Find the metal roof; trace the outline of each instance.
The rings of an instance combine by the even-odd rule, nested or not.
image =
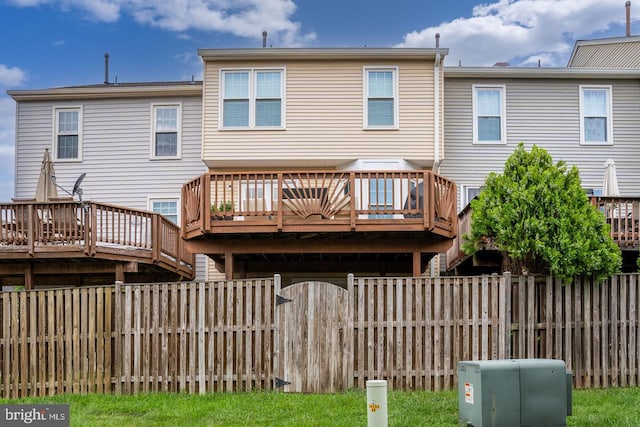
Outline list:
[[[615,68],[640,68],[640,36],[632,36],[628,37],[624,37],[589,40],[578,40],[574,46],[574,49],[568,63],[568,67],[592,67]]]

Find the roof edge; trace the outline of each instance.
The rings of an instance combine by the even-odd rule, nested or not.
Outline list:
[[[245,49],[198,49],[198,55],[205,61],[268,60],[325,60],[332,59],[337,60],[360,59],[379,59],[383,58],[396,59],[433,59],[438,55],[445,57],[449,52],[449,48],[247,48]]]
[[[636,79],[640,78],[640,70],[634,69],[587,68],[571,68],[567,67],[549,68],[525,67],[453,67],[444,67],[444,74],[445,78],[493,78],[497,77],[506,78],[563,78],[570,79],[589,78],[600,79],[604,78],[611,79]]]
[[[80,86],[24,90],[8,90],[7,94],[17,101],[55,100],[82,99],[90,98],[97,99],[120,98],[130,98],[154,96],[194,96],[202,94],[202,81],[192,81],[194,82],[166,83],[141,83],[111,84],[87,86]]]

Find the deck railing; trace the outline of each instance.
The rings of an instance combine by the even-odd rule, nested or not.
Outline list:
[[[610,235],[614,242],[618,244],[622,250],[640,250],[640,197],[611,197],[599,196],[597,197],[590,197],[590,202],[599,210],[603,213],[607,222],[610,226]],[[469,204],[458,214],[458,233],[453,245],[447,253],[447,268],[452,268],[468,256],[461,249],[463,241],[463,236],[470,233],[471,229],[471,215],[472,211]]]
[[[199,234],[215,232],[237,232],[240,227],[247,232],[298,231],[305,226],[305,230],[328,231],[356,231],[360,228],[387,230],[398,230],[410,224],[416,229],[431,230],[447,236],[453,236],[456,231],[456,188],[454,182],[432,172],[422,171],[336,171],[238,172],[206,173],[185,184],[182,191],[183,208],[182,215],[184,236],[189,238]]]
[[[0,205],[0,247],[25,250],[33,254],[38,248],[47,247],[63,248],[69,245],[82,246],[86,255],[90,256],[95,254],[98,246],[128,249],[139,249],[151,251],[153,262],[163,261],[192,269],[194,264],[194,255],[185,250],[179,227],[169,221],[160,214],[95,202],[77,203],[72,201],[43,203],[27,201]]]
[[[623,250],[627,249],[636,250],[640,249],[640,197],[608,197],[600,196],[591,198],[592,204],[598,208],[604,214],[607,221],[610,225],[610,236]]]

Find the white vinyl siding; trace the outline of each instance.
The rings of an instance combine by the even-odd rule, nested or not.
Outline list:
[[[609,145],[613,143],[612,134],[612,125],[611,86],[595,86],[581,85],[580,90],[580,144],[602,144]]]
[[[502,144],[506,143],[506,121],[505,90],[505,86],[493,86],[473,85],[473,113],[474,117],[473,121],[474,143],[479,143]]]
[[[55,162],[57,183],[64,188],[72,188],[75,181],[82,172],[87,173],[82,185],[85,199],[137,209],[150,210],[149,199],[179,200],[183,184],[208,170],[201,159],[202,123],[202,95],[195,96],[106,99],[88,99],[82,101],[82,162]],[[16,103],[16,163],[15,198],[33,198],[38,178],[44,149],[51,146],[51,134],[55,124],[55,117],[52,110],[73,108],[76,103],[58,102],[29,102]],[[164,159],[149,161],[150,145],[149,141],[153,122],[153,105],[177,105],[181,105],[181,148],[182,156],[180,160]],[[197,256],[197,280],[204,280],[204,256]]]
[[[69,107],[67,108],[54,108],[54,137],[53,146],[54,160],[61,161],[78,161],[82,159],[82,107]]]
[[[285,127],[284,116],[285,107],[284,96],[284,69],[250,69],[246,70],[221,70],[221,85],[221,129],[250,129],[254,128],[267,129],[281,129]]]
[[[153,121],[152,125],[151,158],[159,158],[166,159],[170,158],[177,159],[181,158],[181,133],[182,111],[180,103],[173,105],[152,105],[152,113]]]
[[[364,88],[365,98],[363,107],[364,115],[364,129],[396,129],[398,126],[398,102],[397,98],[398,86],[398,74],[397,67],[388,68],[364,67]]]

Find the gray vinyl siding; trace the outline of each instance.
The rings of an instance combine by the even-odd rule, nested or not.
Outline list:
[[[555,162],[562,160],[579,168],[584,188],[601,188],[603,180],[605,159],[611,158],[615,160],[620,188],[623,195],[640,195],[640,87],[640,81],[636,79],[620,80],[540,79],[486,79],[448,78],[445,74],[444,127],[444,145],[445,155],[440,171],[445,176],[456,181],[460,190],[459,209],[463,208],[462,192],[465,186],[480,187],[490,171],[501,172],[505,161],[513,152],[521,141],[529,149],[534,144],[544,148],[551,154]],[[494,84],[505,85],[506,95],[506,111],[507,143],[502,145],[481,145],[472,143],[472,88],[473,84]],[[580,145],[580,120],[579,87],[586,84],[593,85],[608,85],[612,86],[613,114],[613,145]]]
[[[83,100],[47,102],[17,101],[16,150],[16,170],[15,195],[19,198],[33,198],[45,148],[53,149],[54,109],[67,106],[80,106],[82,110],[82,162],[54,162],[57,180],[62,187],[71,190],[76,179],[82,172],[88,173],[82,184],[85,200],[89,200],[148,210],[150,198],[170,198],[179,200],[183,183],[208,170],[201,159],[202,99],[198,97]],[[152,104],[182,103],[182,126],[181,159],[161,160],[151,160]],[[204,261],[198,259],[197,279],[205,279]],[[59,191],[59,196],[64,196],[64,191]]]

